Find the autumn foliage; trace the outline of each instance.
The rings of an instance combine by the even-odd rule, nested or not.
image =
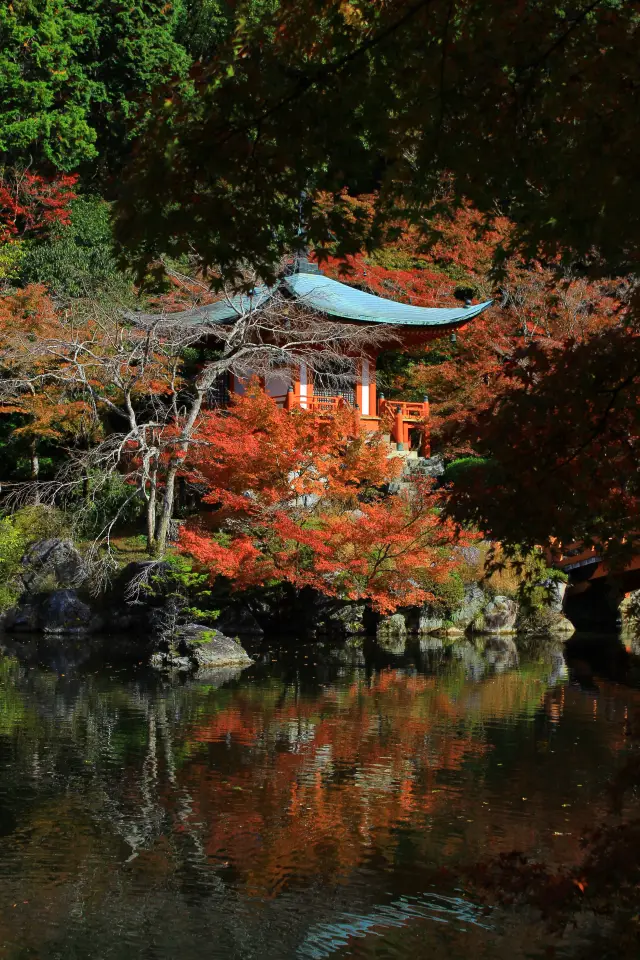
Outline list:
[[[41,238],[47,236],[55,226],[65,225],[70,222],[70,204],[77,197],[74,188],[78,180],[77,175],[59,175],[53,178],[48,178],[32,172],[13,169],[0,169],[0,244],[27,237],[32,238]]]
[[[448,335],[423,347],[408,345],[405,363],[396,366],[387,388],[405,398],[429,396],[431,408],[431,435],[433,446],[448,457],[475,452],[470,422],[489,411],[498,398],[514,388],[513,368],[527,366],[526,351],[533,347],[535,351],[561,349],[564,343],[580,343],[604,330],[623,328],[630,280],[598,277],[596,272],[562,265],[561,258],[526,260],[515,247],[515,226],[504,216],[486,217],[467,202],[451,216],[435,215],[429,223],[429,238],[425,240],[425,230],[400,219],[396,225],[397,237],[372,256],[359,255],[344,262],[330,259],[325,269],[334,276],[347,275],[347,281],[378,295],[426,307],[460,306],[460,299],[484,300],[494,297],[495,305],[467,326],[457,330],[453,344]],[[372,216],[372,199],[363,197],[349,201],[364,216]]]
[[[182,533],[181,547],[210,569],[212,576],[223,575],[240,588],[284,580],[299,588],[312,587],[327,595],[352,599],[368,599],[383,612],[431,598],[430,585],[446,577],[457,563],[451,548],[456,540],[453,526],[441,520],[436,511],[438,500],[428,484],[419,485],[410,495],[387,496],[385,486],[398,474],[397,461],[388,458],[388,446],[379,438],[361,433],[353,413],[346,409],[322,420],[308,411],[285,412],[269,397],[257,390],[237,400],[228,413],[210,412],[204,416],[187,463],[190,478],[205,488],[204,501],[210,512]]]

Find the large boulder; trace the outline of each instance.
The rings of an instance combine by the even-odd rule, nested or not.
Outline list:
[[[486,603],[487,598],[481,587],[476,583],[470,583],[465,586],[463,599],[459,606],[453,611],[449,619],[460,630],[465,631],[471,624],[483,608]]]
[[[404,615],[399,612],[390,616],[385,617],[378,623],[376,631],[376,637],[378,646],[387,652],[397,654],[403,654],[405,651],[407,632],[406,621]]]
[[[496,596],[484,606],[482,610],[474,619],[472,625],[473,632],[495,634],[514,633],[516,629],[516,623],[518,615],[518,605],[516,601],[504,596]]]
[[[445,628],[445,621],[444,616],[436,612],[433,607],[426,605],[419,609],[417,624],[418,633],[423,635],[438,632]]]
[[[37,598],[33,597],[25,597],[18,605],[6,611],[3,617],[2,626],[3,631],[8,633],[13,631],[29,633],[36,633],[40,630],[39,607]]]
[[[560,612],[546,606],[533,610],[521,610],[518,615],[516,627],[519,633],[529,637],[547,637],[560,636],[566,639],[575,632],[575,626]]]
[[[26,592],[39,592],[48,580],[58,586],[79,586],[87,577],[86,565],[81,554],[71,541],[57,538],[51,538],[38,541],[32,544],[22,558],[23,570],[21,576]]]
[[[6,632],[41,632],[47,634],[74,635],[98,632],[103,626],[102,620],[96,616],[89,605],[79,597],[77,591],[70,589],[60,589],[32,596],[26,595],[18,605],[8,611],[4,620],[3,627]]]
[[[364,633],[365,629],[363,620],[365,613],[365,604],[347,603],[339,608],[331,612],[328,617],[329,622],[337,628],[335,632],[342,632],[347,636],[352,636]]]
[[[90,607],[78,597],[76,591],[68,589],[56,590],[45,596],[40,606],[39,616],[41,629],[44,633],[61,634],[88,633],[100,626],[94,622],[94,616]]]
[[[247,666],[253,662],[241,645],[216,629],[200,624],[190,624],[180,628],[177,634],[175,646],[181,655],[189,657],[197,666],[209,668],[218,667]]]
[[[546,607],[551,611],[555,613],[563,613],[564,605],[564,599],[567,588],[567,583],[553,580],[546,584],[548,593]]]

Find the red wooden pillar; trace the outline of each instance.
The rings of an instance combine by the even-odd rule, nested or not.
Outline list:
[[[376,391],[376,357],[372,356],[370,360],[369,377],[369,412],[371,416],[377,416]]]
[[[293,408],[294,402],[294,388],[290,385],[285,396],[284,407],[285,410],[289,411]]]

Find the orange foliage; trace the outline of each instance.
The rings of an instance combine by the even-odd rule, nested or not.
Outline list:
[[[417,484],[411,495],[387,496],[382,488],[398,474],[398,462],[388,458],[388,448],[380,437],[361,434],[353,412],[344,410],[323,419],[308,411],[285,412],[261,391],[255,389],[237,400],[228,413],[210,412],[204,416],[186,464],[192,478],[207,485],[204,501],[214,508],[208,519],[185,529],[181,546],[216,575],[228,576],[239,588],[283,579],[298,587],[310,586],[329,596],[353,599],[368,598],[380,611],[390,611],[404,604],[421,603],[433,596],[423,583],[445,578],[456,564],[451,548],[456,539],[454,528],[437,515],[438,498],[429,484]]]
[[[428,225],[433,240],[429,246],[416,226],[402,221],[397,224],[398,238],[370,257],[359,255],[345,262],[329,258],[325,270],[335,276],[349,272],[350,282],[379,295],[426,307],[455,306],[455,294],[481,299],[496,298],[496,306],[457,332],[455,347],[445,338],[427,345],[423,359],[416,356],[394,380],[393,388],[405,394],[430,396],[432,442],[446,444],[447,453],[471,452],[474,444],[459,435],[459,427],[471,415],[481,414],[512,384],[508,376],[522,349],[535,342],[553,349],[568,340],[581,342],[587,337],[619,324],[628,285],[626,281],[589,278],[574,271],[561,269],[560,260],[525,262],[517,253],[508,253],[515,229],[507,217],[497,216],[488,219],[467,203],[450,218],[435,216]],[[360,215],[371,215],[372,198],[350,200]],[[491,272],[499,251],[506,251],[502,274],[498,279]]]

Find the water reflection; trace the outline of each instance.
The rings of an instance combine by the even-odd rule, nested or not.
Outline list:
[[[356,646],[330,651],[307,645],[294,654],[268,650],[249,671],[182,682],[143,671],[74,671],[67,657],[63,673],[39,668],[9,656],[0,659],[0,957],[302,957],[339,955],[365,955],[382,928],[390,930],[387,956],[402,956],[420,929],[420,956],[480,956],[516,956],[527,949],[524,927],[504,940],[456,890],[456,866],[513,847],[563,861],[578,857],[580,829],[606,812],[604,786],[625,747],[625,716],[640,704],[636,691],[577,669],[575,683],[559,646],[498,640],[483,645],[428,640],[399,656]]]

